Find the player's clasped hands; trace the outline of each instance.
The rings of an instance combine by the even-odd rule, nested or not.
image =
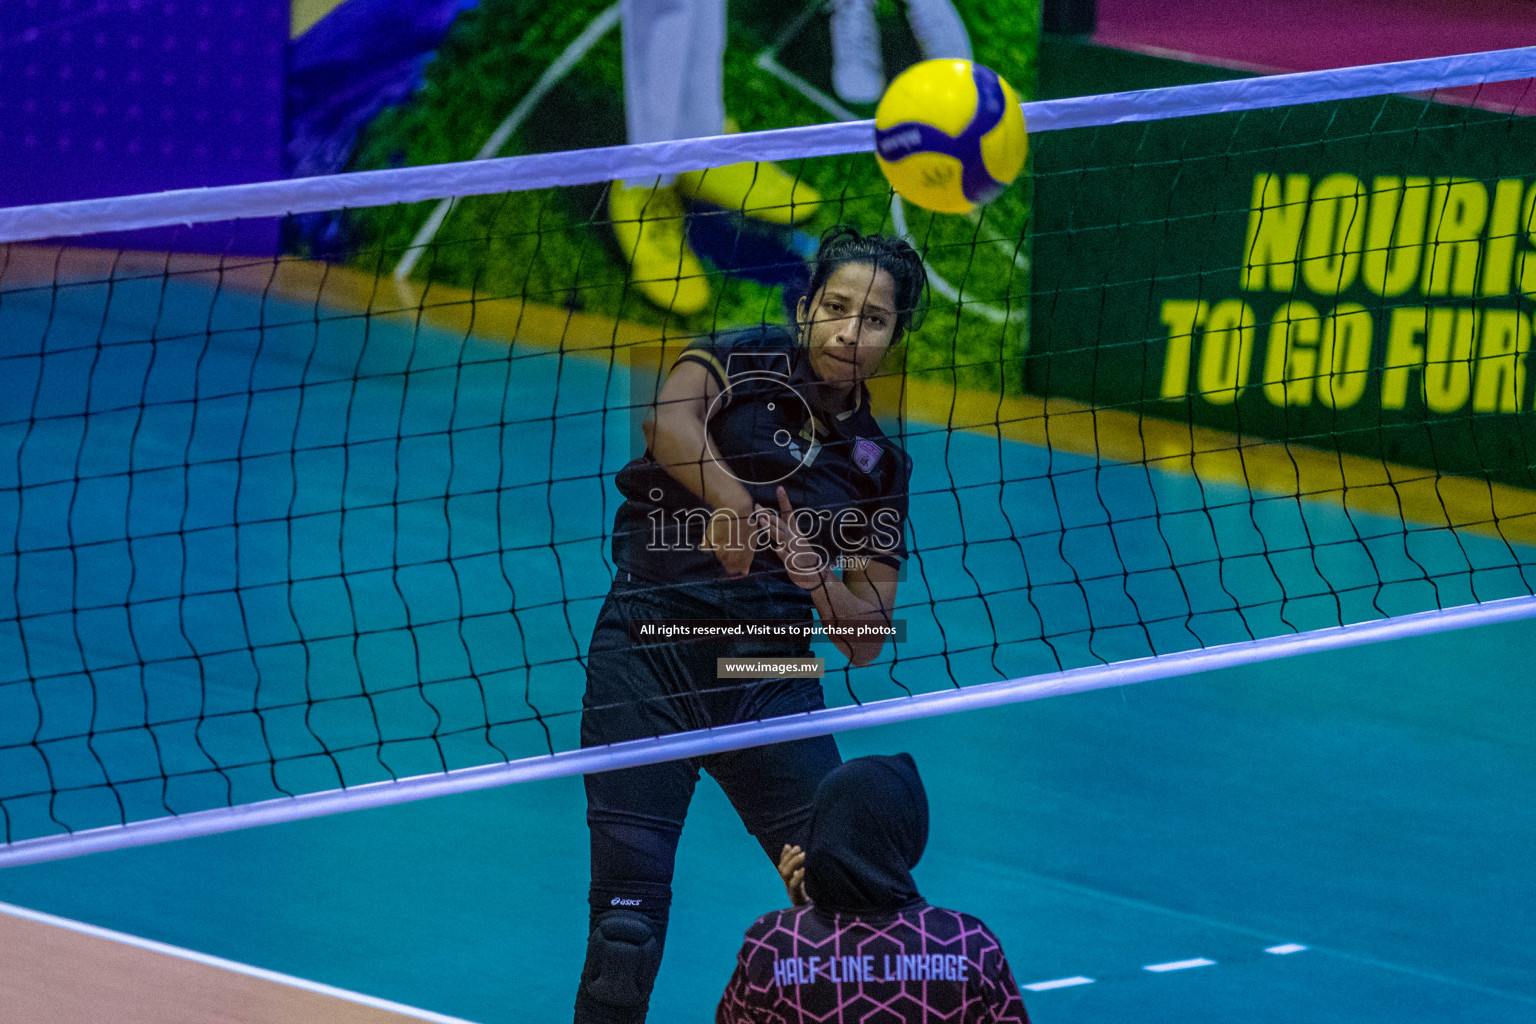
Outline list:
[[[702,548],[713,553],[720,562],[727,576],[737,577],[747,575],[757,548],[752,539],[757,529],[751,524],[757,517],[757,511],[745,517],[733,509],[723,508],[712,513],[707,522]]]
[[[778,514],[760,505],[754,514],[760,516],[772,547],[780,558],[791,580],[803,590],[812,590],[821,584],[821,572],[824,562],[819,552],[813,547],[807,534],[801,529],[785,489],[781,485],[776,489],[779,506]]]
[[[778,865],[778,870],[787,892],[793,906],[803,906],[809,901],[804,889],[805,872],[804,868],[805,852],[800,846],[786,844],[782,850]]]
[[[781,486],[776,489],[779,506],[778,511],[756,504],[752,513],[745,517],[730,509],[717,510],[709,519],[702,546],[716,555],[728,576],[741,576],[747,573],[757,549],[770,548],[779,556],[791,580],[802,589],[811,590],[820,585],[824,560],[800,527],[785,489]]]

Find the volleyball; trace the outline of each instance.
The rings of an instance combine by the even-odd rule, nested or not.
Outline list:
[[[932,211],[964,214],[996,197],[1022,171],[1027,151],[1026,129],[1017,93],[1003,78],[985,66],[961,59],[933,59],[914,64],[892,81],[879,102],[875,117],[877,162],[893,188],[905,199]]]

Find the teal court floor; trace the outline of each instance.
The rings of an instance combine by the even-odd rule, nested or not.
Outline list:
[[[0,293],[0,538],[0,739],[0,800],[13,838],[539,753],[574,746],[582,648],[607,578],[603,537],[615,505],[611,476],[633,449],[626,371],[598,361],[460,338],[390,320],[321,315],[294,305],[152,280]],[[1093,983],[1025,992],[1035,1021],[1528,1021],[1536,1010],[1536,695],[1531,687],[1532,627],[1515,623],[843,734],[844,756],[907,749],[918,759],[933,806],[932,839],[916,879],[930,901],[978,913],[999,933],[1021,985],[1082,976]],[[900,597],[909,632],[894,661],[827,678],[829,703],[850,703],[1530,592],[1536,552],[1486,536],[1452,536],[1326,505],[913,424],[913,560]],[[0,871],[0,900],[486,1024],[566,1018],[585,944],[585,824],[580,780],[565,779]],[[776,877],[715,787],[700,786],[679,857],[672,928],[651,1019],[709,1020],[745,926],[783,901]],[[1200,959],[1212,964],[1159,973],[1145,967]]]

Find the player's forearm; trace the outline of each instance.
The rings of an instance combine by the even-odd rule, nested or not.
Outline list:
[[[651,451],[659,465],[687,489],[714,509],[729,509],[744,517],[750,514],[753,508],[751,496],[740,482],[729,474],[710,454],[705,423],[685,410],[663,410],[658,413],[649,437]]]

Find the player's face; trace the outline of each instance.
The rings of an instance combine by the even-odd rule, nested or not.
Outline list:
[[[894,281],[888,272],[866,263],[847,263],[835,269],[815,296],[800,301],[798,313],[808,348],[812,371],[828,384],[851,388],[876,372],[894,337],[897,323]]]

